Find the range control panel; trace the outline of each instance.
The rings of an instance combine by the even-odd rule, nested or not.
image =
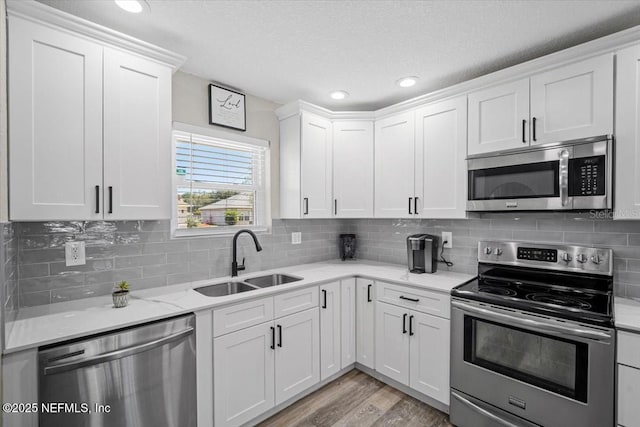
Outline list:
[[[478,262],[487,263],[520,266],[527,266],[536,268],[599,274],[613,276],[613,253],[612,249],[605,248],[550,244],[520,242],[498,241],[479,241],[478,246]]]
[[[558,251],[554,249],[547,249],[528,247],[517,247],[517,259],[537,261],[557,262],[558,256]]]

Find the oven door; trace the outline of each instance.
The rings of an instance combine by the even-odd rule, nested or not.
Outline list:
[[[468,159],[468,192],[467,211],[513,210],[555,210],[572,209],[572,201],[568,193],[569,176],[568,172],[569,160],[572,156],[573,150],[572,146],[531,151],[514,154],[472,159]]]
[[[567,321],[563,321],[529,313],[456,298],[452,300],[451,373],[452,393],[459,391],[495,408],[496,416],[504,410],[516,416],[547,427],[577,425],[586,427],[611,426],[614,422],[614,330],[583,325]],[[458,419],[453,409],[450,416],[453,424],[465,427],[464,421]]]

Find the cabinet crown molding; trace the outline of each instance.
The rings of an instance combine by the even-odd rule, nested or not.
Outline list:
[[[302,100],[297,100],[284,105],[276,110],[275,112],[279,120],[283,120],[290,117],[298,114],[303,111],[309,112],[330,120],[369,120],[373,121],[376,118],[374,112],[370,111],[333,111],[323,107],[318,106]]]
[[[18,17],[71,32],[106,44],[114,47],[124,49],[130,52],[135,53],[169,66],[175,71],[185,63],[186,57],[103,26],[67,13],[33,0],[7,0],[7,16],[12,17]]]

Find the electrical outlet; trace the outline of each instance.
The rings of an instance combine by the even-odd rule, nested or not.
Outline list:
[[[442,232],[442,241],[444,246],[442,247],[447,248],[451,248],[453,247],[452,236],[452,232]],[[443,243],[446,241],[448,243]]]
[[[291,235],[291,243],[294,244],[301,244],[301,232],[292,232]]]
[[[85,253],[85,241],[74,241],[72,242],[65,242],[65,256],[66,266],[71,266],[82,265],[86,264]]]

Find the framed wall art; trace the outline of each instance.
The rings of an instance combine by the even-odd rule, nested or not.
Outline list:
[[[209,84],[209,123],[215,125],[243,131],[246,131],[246,114],[245,95],[241,93],[225,88],[213,84]]]

